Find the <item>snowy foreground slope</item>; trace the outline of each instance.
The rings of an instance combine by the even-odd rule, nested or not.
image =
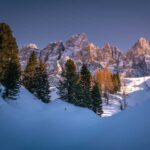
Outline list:
[[[49,104],[44,104],[42,103],[29,93],[26,89],[22,88],[20,95],[18,100],[14,102],[9,102],[7,103],[0,99],[0,150],[115,150],[149,150],[150,148],[150,101],[149,99],[150,91],[146,89],[142,78],[137,79],[126,79],[128,82],[128,89],[132,87],[134,89],[128,91],[128,104],[134,105],[138,103],[139,105],[135,107],[131,107],[126,110],[111,117],[105,118],[101,118],[93,113],[93,112],[85,108],[80,108],[64,102],[60,100],[56,100]],[[139,104],[140,100],[143,102]],[[136,84],[133,83],[136,81]]]

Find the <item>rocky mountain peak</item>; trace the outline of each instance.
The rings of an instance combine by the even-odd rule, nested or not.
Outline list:
[[[62,53],[65,49],[64,45],[63,45],[62,41],[58,41],[56,42],[52,42],[48,43],[48,44],[45,48],[41,50],[40,55],[41,58],[46,62],[51,59],[52,60],[53,58],[54,61],[58,61],[56,60],[60,59]]]
[[[109,50],[113,47],[108,43],[105,44],[103,49],[108,50]]]
[[[149,44],[149,42],[146,38],[142,37],[140,38],[139,38],[137,43],[142,46],[145,45]]]
[[[25,47],[29,49],[38,49],[37,45],[32,43],[31,43],[26,46]]]
[[[150,54],[150,44],[148,40],[142,37],[141,38],[137,40],[137,42],[133,45],[134,46],[130,48],[129,51],[130,52],[131,52],[135,55],[139,55]]]
[[[108,61],[112,59],[113,55],[113,53],[114,47],[112,46],[108,43],[106,43],[102,49],[101,53],[102,53],[103,56],[102,57],[103,60],[107,60]]]
[[[89,44],[89,41],[86,34],[85,33],[82,33],[74,35],[68,39],[65,43],[65,47],[68,49],[79,50],[84,47],[87,46],[88,42]]]
[[[64,43],[61,42],[63,41],[58,41],[54,42],[49,42],[45,48],[47,49],[48,47],[50,49],[58,46]]]
[[[88,45],[92,50],[92,48],[96,48],[96,47],[93,43],[89,43]]]
[[[129,73],[131,75],[128,75],[128,73],[127,74],[127,76],[141,76],[145,72],[146,68],[149,68],[150,64],[149,66],[150,58],[149,60],[150,56],[150,46],[149,42],[146,38],[140,37],[142,38],[139,38],[135,44],[130,48],[126,55],[126,61],[127,59],[126,64],[128,65],[125,65],[130,67],[130,71]],[[148,75],[147,73],[144,75]]]

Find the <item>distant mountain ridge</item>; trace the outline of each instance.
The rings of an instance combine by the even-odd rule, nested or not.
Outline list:
[[[146,39],[142,37],[125,53],[118,48],[109,44],[109,43],[105,44],[103,48],[99,48],[94,44],[89,41],[87,36],[85,33],[81,33],[72,36],[65,42],[60,41],[48,43],[48,45],[44,48],[40,50],[39,50],[35,44],[30,44],[20,49],[20,58],[23,70],[26,65],[27,61],[32,51],[35,51],[40,58],[47,64],[47,69],[49,74],[51,78],[51,82],[55,83],[55,81],[58,78],[62,68],[67,59],[71,58],[72,59],[73,59],[77,66],[78,72],[83,63],[87,64],[91,72],[94,73],[96,69],[102,68],[106,66],[106,65],[114,72],[119,72],[123,75],[129,77],[148,75],[150,74],[148,70],[149,70],[150,66],[150,42]]]

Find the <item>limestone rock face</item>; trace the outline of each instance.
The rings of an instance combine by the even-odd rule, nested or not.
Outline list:
[[[142,37],[142,38],[139,39],[129,50],[126,55],[126,64],[131,68],[130,70],[127,74],[127,76],[131,76],[135,77],[139,76],[150,75],[149,71],[150,67],[150,44],[148,40]]]
[[[40,57],[47,65],[48,73],[50,74],[54,73],[57,74],[59,70],[58,69],[58,61],[61,57],[65,49],[63,43],[60,41],[57,42],[49,43],[45,48],[40,51]]]

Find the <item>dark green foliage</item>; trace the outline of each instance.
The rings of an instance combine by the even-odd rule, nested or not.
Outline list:
[[[18,54],[18,50],[16,41],[12,34],[12,32],[10,28],[7,24],[3,23],[0,23],[0,61],[1,59],[0,68],[0,78],[2,82],[5,73],[6,65],[7,64],[8,64],[10,59],[14,60],[11,58],[13,57],[19,57],[17,56]]]
[[[119,72],[117,75],[116,73],[118,84],[118,91],[120,91],[121,87],[121,82]]]
[[[3,95],[4,98],[15,99],[16,99],[17,93],[19,92],[20,84],[20,75],[21,75],[19,62],[17,63],[13,63],[11,62],[8,64],[7,65],[4,78],[3,79],[3,84],[5,87],[5,89]]]
[[[50,92],[49,88],[50,88],[48,79],[48,75],[46,71],[46,65],[41,61],[43,60],[39,60],[39,63],[35,52],[34,51],[32,52],[26,67],[23,75],[23,79],[22,82],[25,87],[38,98],[44,102],[45,103],[49,103],[50,101],[50,95],[49,97]]]
[[[3,97],[6,98],[15,99],[18,92],[19,92],[20,84],[20,75],[21,73],[19,60],[18,53],[18,49],[16,41],[12,34],[12,32],[10,28],[7,24],[3,23],[0,23],[0,61],[1,59],[0,68],[0,81],[5,88],[5,90],[3,94]]]
[[[92,109],[95,113],[102,114],[102,102],[100,90],[97,83],[96,82],[95,80],[91,93],[92,101]]]
[[[76,67],[74,63],[70,58],[67,62],[66,62],[61,74],[62,78],[59,82],[58,87],[57,87],[59,91],[58,93],[60,96],[60,98],[66,101],[74,104],[78,106],[87,107],[91,109],[95,112],[101,114],[102,112],[102,102],[99,88],[97,83],[95,82],[94,86],[93,87],[91,92],[92,77],[91,74],[86,65],[83,65],[81,69],[80,74],[76,73]]]
[[[76,92],[76,86],[78,78],[76,71],[76,67],[74,63],[70,58],[69,60],[66,61],[68,62],[66,62],[61,75],[62,77],[62,78],[59,82],[58,87],[59,91],[58,93],[60,96],[60,98],[71,103],[74,103],[75,105],[76,101],[76,95],[75,90]]]
[[[81,101],[81,106],[91,108],[92,106],[91,91],[90,92],[91,88],[91,74],[86,65],[84,64],[81,69],[80,76],[80,82],[81,90],[80,94],[81,94],[80,96],[81,98],[80,103]]]
[[[78,76],[77,79],[75,90],[75,97],[76,101],[75,102],[77,103],[74,103],[78,106],[83,106],[83,100],[82,91],[82,87],[80,83],[80,78],[81,80],[80,74],[76,75]]]
[[[46,71],[46,67],[45,63],[42,62],[42,60],[39,60],[39,64],[37,68],[36,67],[36,72],[34,81],[36,86],[35,89],[36,87],[35,92],[36,94],[35,95],[41,100],[45,103],[49,103],[50,101],[50,95],[49,97],[50,92],[49,88],[50,88],[48,79],[48,75]]]
[[[121,85],[120,77],[118,73],[117,74],[113,74],[112,76],[113,88],[113,92],[116,93],[118,91],[120,91]]]
[[[23,75],[23,79],[22,82],[25,87],[32,93],[35,94],[36,91],[34,90],[36,90],[35,77],[37,65],[38,65],[36,53],[34,51],[32,52],[26,67]]]

